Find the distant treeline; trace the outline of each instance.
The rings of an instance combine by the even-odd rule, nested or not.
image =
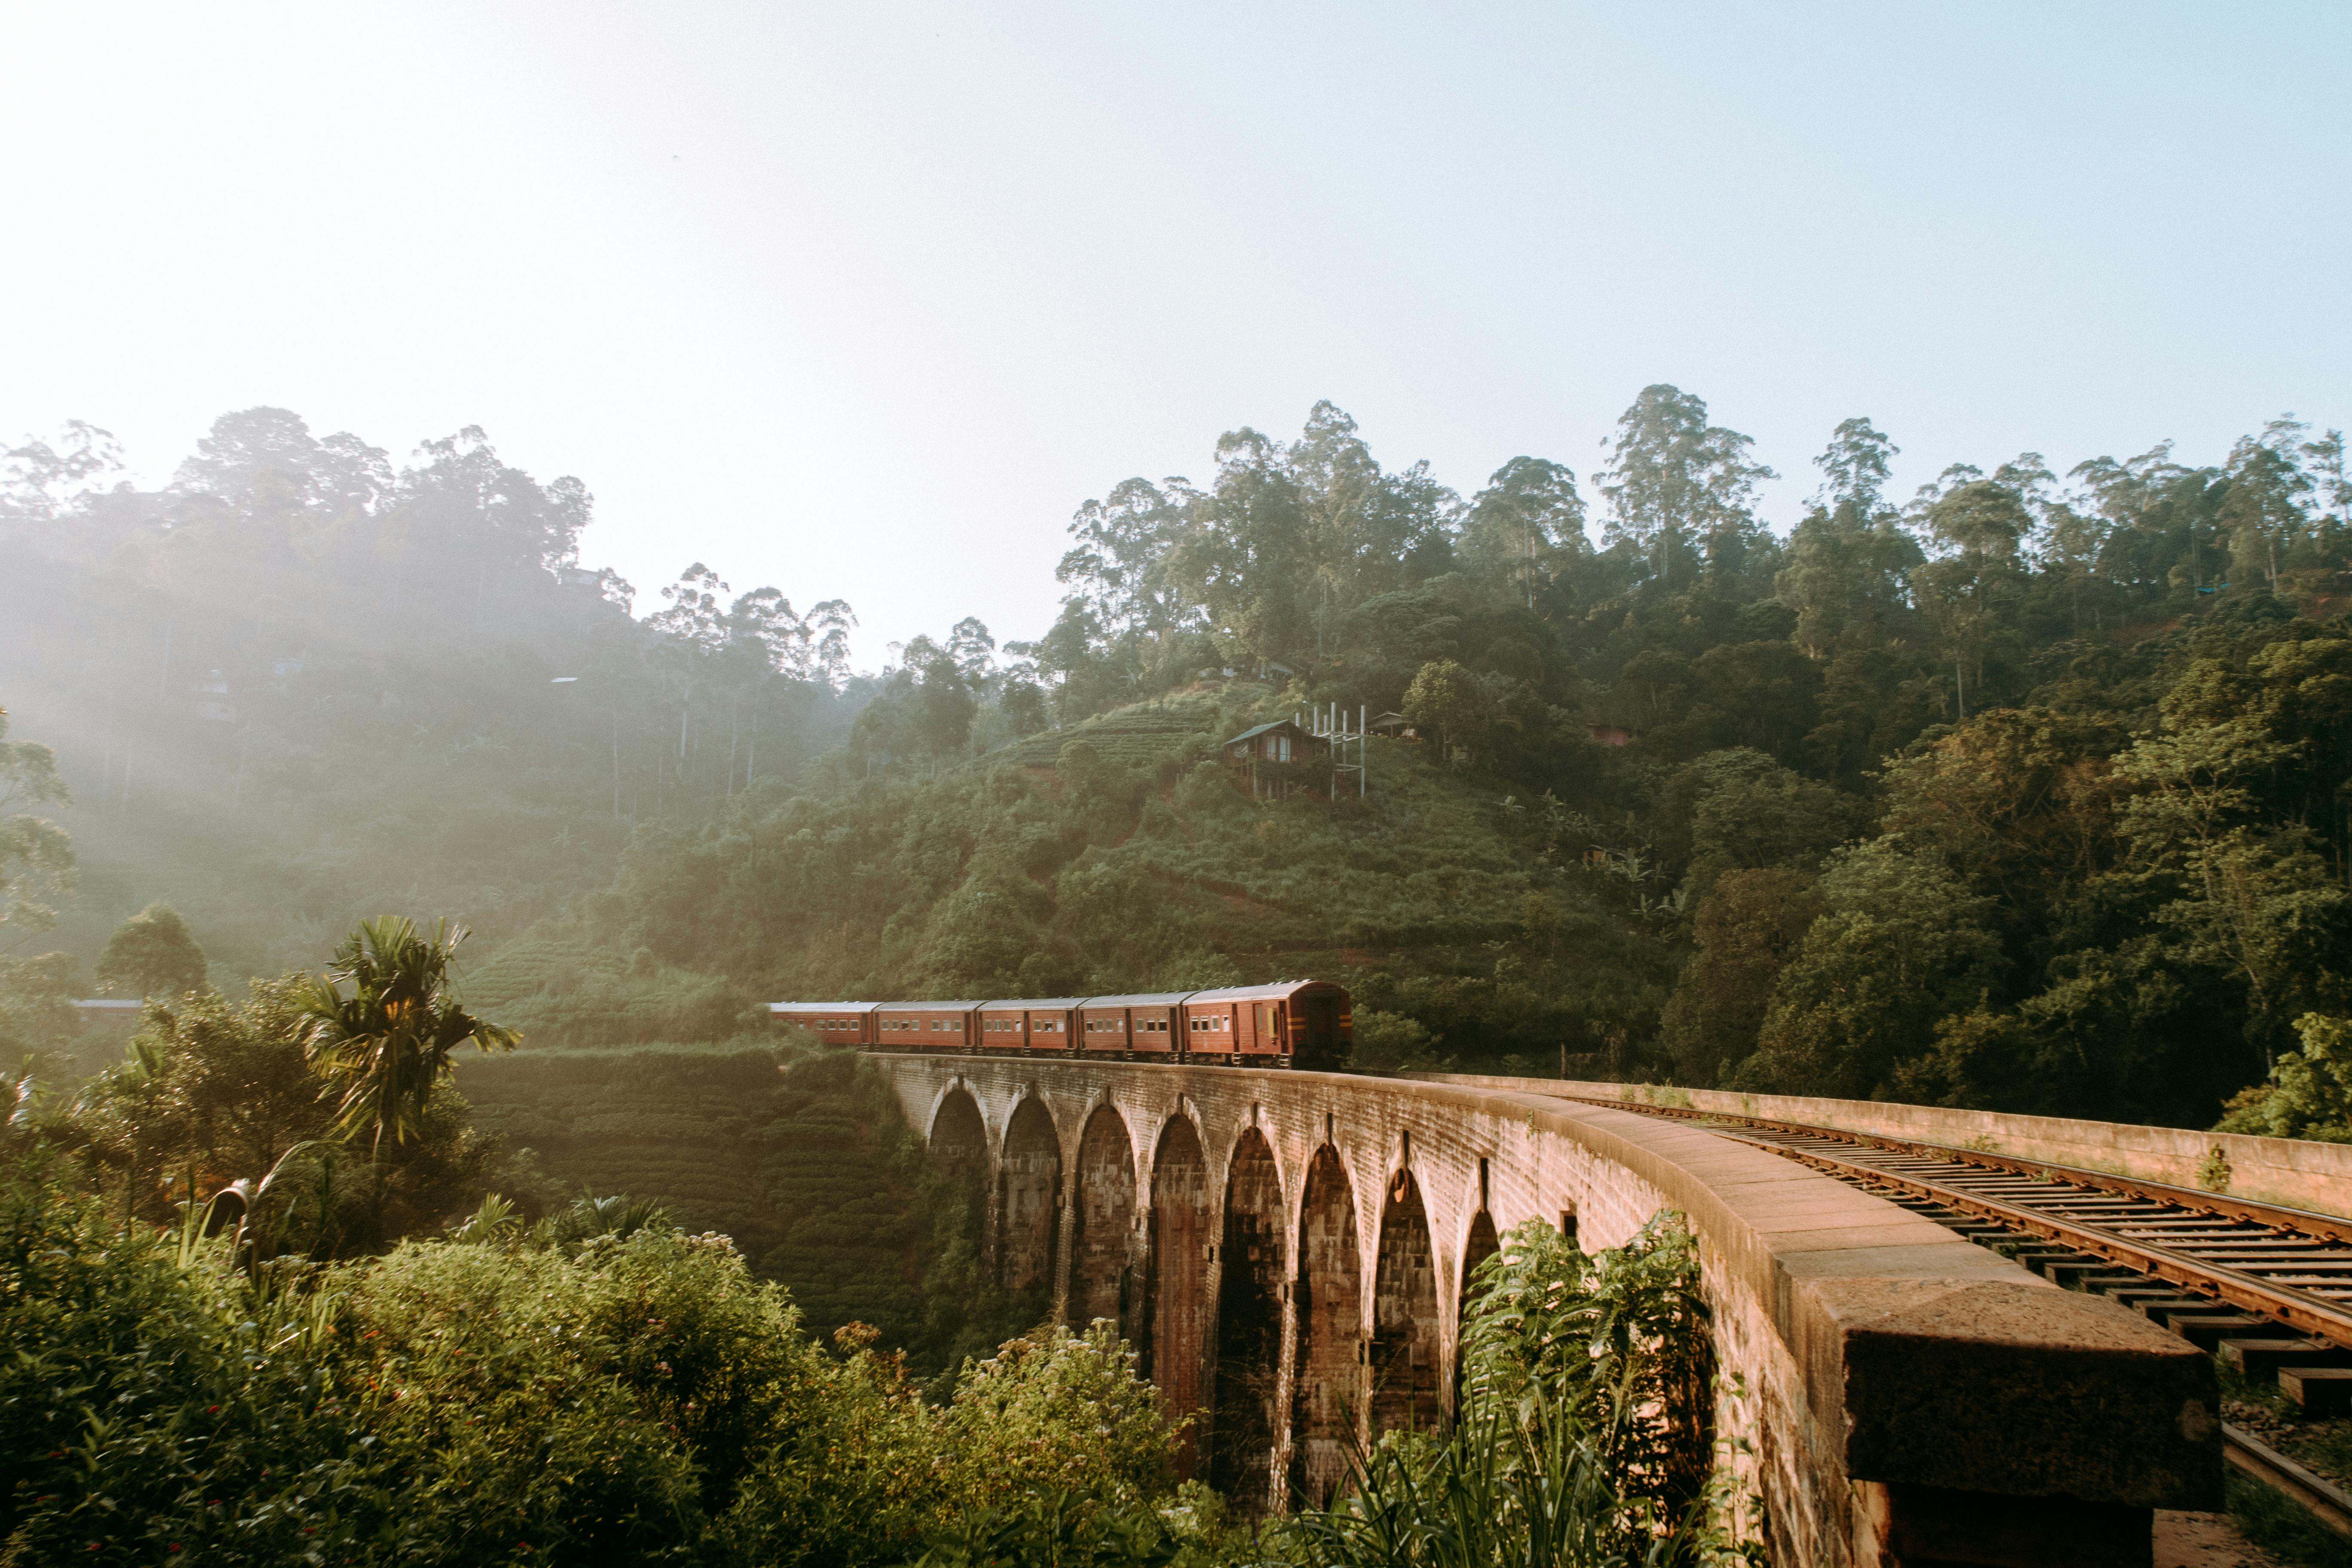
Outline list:
[[[1324,973],[1356,988],[1373,1059],[1481,1062],[2199,1124],[2347,1013],[2352,692],[2352,498],[2341,435],[2275,419],[2209,468],[2175,462],[2168,444],[2054,472],[2039,455],[1948,469],[1906,501],[1887,494],[1894,442],[1862,418],[1832,432],[1811,503],[1783,536],[1757,515],[1754,445],[1676,387],[1651,386],[1626,410],[1597,474],[1519,457],[1471,496],[1376,460],[1345,414],[1318,404],[1297,441],[1228,434],[1206,481],[1128,479],[1077,510],[1062,614],[1040,638],[1000,646],[976,619],[912,643],[877,678],[844,677],[839,605],[798,613],[692,570],[646,622],[622,614],[623,585],[569,566],[586,491],[512,475],[473,434],[430,445],[400,474],[271,410],[229,417],[163,497],[90,489],[100,446],[24,448],[5,535],[8,606],[50,632],[0,670],[23,736],[65,742],[92,901],[113,915],[168,894],[218,959],[257,969],[351,902],[450,909],[503,942],[478,975],[548,1043],[722,1037],[765,995],[1099,990]],[[1369,802],[1255,804],[1233,787],[1213,745],[1245,724],[1324,701],[1405,714],[1420,739],[1374,743]],[[205,718],[194,664],[226,670],[235,719]],[[180,746],[166,790],[128,738]],[[279,646],[339,652],[261,678]],[[174,714],[144,729],[118,722],[128,702]]]
[[[919,646],[804,786],[740,795],[707,826],[636,839],[612,893],[582,909],[605,940],[797,995],[866,987],[1034,991],[1335,972],[1368,1004],[1374,1047],[1408,1058],[1547,1063],[1564,1049],[1573,1070],[2202,1124],[2301,1041],[2295,1021],[2345,1012],[2352,705],[2350,485],[2340,435],[2274,420],[2210,468],[2174,462],[2168,445],[2054,473],[2039,456],[1948,470],[1903,504],[1885,494],[1895,445],[1864,419],[1842,424],[1820,458],[1817,498],[1783,540],[1755,515],[1753,446],[1677,388],[1655,386],[1627,410],[1599,475],[1597,545],[1578,478],[1556,462],[1517,458],[1465,500],[1414,468],[1382,468],[1343,414],[1320,405],[1295,443],[1241,430],[1221,440],[1210,482],[1128,480],[1077,512],[1061,618],[992,676],[943,647]],[[1244,722],[1328,701],[1403,711],[1421,743],[1372,747],[1376,788],[1367,806],[1255,806],[1224,784],[1211,746]],[[1021,730],[1042,702],[1064,729],[1012,749],[984,749],[973,726],[995,712]]]
[[[632,586],[577,563],[593,498],[577,478],[541,482],[502,460],[478,427],[422,444],[407,467],[349,433],[316,437],[295,414],[264,406],[222,416],[160,492],[118,483],[112,438],[86,425],[0,451],[0,693],[18,734],[57,750],[80,866],[80,898],[63,907],[60,942],[88,962],[115,921],[159,896],[184,913],[226,973],[270,973],[302,960],[358,918],[395,909],[457,913],[490,939],[514,934],[608,878],[614,855],[639,823],[701,820],[719,801],[761,779],[792,775],[841,735],[867,687],[847,672],[848,605],[795,604],[772,586],[733,595],[712,569],[696,562],[643,619],[631,619]]]

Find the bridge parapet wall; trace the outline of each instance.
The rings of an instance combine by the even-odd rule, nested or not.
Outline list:
[[[1623,1244],[1663,1208],[1682,1210],[1698,1237],[1719,1366],[1747,1391],[1717,1413],[1726,1432],[1750,1439],[1745,1472],[1763,1499],[1773,1562],[1790,1564],[2147,1563],[2149,1509],[2217,1506],[2221,1465],[2212,1368],[2196,1349],[2103,1300],[2063,1291],[1927,1219],[1759,1149],[1694,1126],[1486,1085],[1177,1065],[878,1055],[912,1125],[962,1159],[975,1110],[988,1143],[998,1267],[1049,1256],[1056,1311],[1080,1321],[1111,1304],[1162,1392],[1196,1413],[1192,1462],[1250,1509],[1318,1500],[1344,1477],[1348,1447],[1380,1426],[1436,1426],[1450,1415],[1464,1279],[1499,1233],[1532,1218],[1568,1228],[1587,1249]],[[1057,1201],[1037,1202],[1041,1127],[1059,1142]],[[1004,1158],[1015,1123],[1024,1157]]]
[[[2339,1215],[2352,1213],[2352,1145],[2081,1120],[1810,1097],[1775,1096],[1645,1085],[1416,1072],[1403,1076],[1420,1081],[1658,1105],[1783,1121],[1952,1147],[1976,1147],[2028,1160],[2063,1164],[2185,1188],[2206,1187],[2241,1198]],[[2214,1184],[2216,1153],[2226,1167],[2226,1185]]]

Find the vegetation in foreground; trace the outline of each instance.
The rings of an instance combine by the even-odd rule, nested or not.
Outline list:
[[[1591,1261],[1530,1226],[1485,1273],[1463,1434],[1444,1444],[1385,1442],[1339,1509],[1251,1531],[1227,1521],[1213,1494],[1175,1481],[1176,1430],[1111,1327],[1041,1328],[962,1363],[944,1398],[929,1400],[869,1329],[848,1327],[821,1348],[782,1287],[756,1280],[728,1237],[683,1232],[642,1205],[584,1202],[533,1226],[496,1195],[444,1237],[346,1261],[258,1257],[234,1231],[208,1239],[194,1205],[172,1227],[123,1219],[69,1160],[17,1122],[0,1189],[0,1563],[186,1562],[192,1563],[873,1563],[1450,1561],[1445,1533],[1476,1518],[1482,1553],[1514,1541],[1514,1561],[1565,1563],[1730,1562],[1719,1523],[1728,1481],[1708,1479],[1706,1389],[1692,1376],[1705,1336],[1688,1244],[1671,1227]]]

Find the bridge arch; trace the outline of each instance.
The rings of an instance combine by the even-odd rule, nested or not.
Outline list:
[[[1029,1094],[1018,1101],[1006,1125],[998,1172],[998,1275],[1003,1287],[1016,1293],[1050,1293],[1062,1205],[1062,1150],[1053,1118],[1042,1099]]]
[[[1073,1326],[1082,1329],[1098,1318],[1117,1321],[1122,1338],[1136,1338],[1138,1311],[1133,1291],[1137,1183],[1133,1142],[1129,1127],[1117,1108],[1106,1098],[1087,1115],[1078,1145],[1073,1208],[1068,1314]]]
[[[1482,1205],[1472,1216],[1464,1242],[1458,1279],[1457,1300],[1465,1308],[1474,1289],[1476,1272],[1481,1264],[1500,1251],[1499,1237],[1490,1212]]]
[[[1295,1288],[1297,1332],[1292,1500],[1320,1507],[1347,1475],[1351,1449],[1360,1438],[1365,1399],[1362,1273],[1354,1189],[1338,1149],[1327,1142],[1314,1150],[1303,1182]]]
[[[938,1100],[931,1121],[928,1145],[931,1159],[955,1173],[987,1171],[990,1151],[986,1123],[975,1097],[960,1082],[950,1086]]]
[[[1928,1218],[1709,1128],[1595,1103],[1615,1089],[1489,1080],[1418,1081],[1247,1068],[879,1053],[875,1059],[944,1165],[1000,1154],[1032,1095],[1064,1134],[1062,1258],[1074,1316],[1129,1278],[1127,1334],[1144,1352],[1173,1410],[1200,1415],[1197,1474],[1246,1477],[1254,1447],[1230,1375],[1252,1274],[1248,1226],[1226,1241],[1227,1216],[1262,1212],[1249,1172],[1269,1160],[1284,1215],[1275,1270],[1286,1287],[1269,1489],[1276,1508],[1324,1501],[1372,1422],[1370,1351],[1378,1333],[1386,1367],[1435,1292],[1440,1375],[1458,1360],[1459,1291],[1488,1245],[1528,1221],[1570,1229],[1588,1249],[1622,1245],[1663,1208],[1686,1215],[1696,1237],[1717,1363],[1749,1391],[1717,1417],[1748,1443],[1735,1460],[1741,1489],[1761,1495],[1770,1562],[1853,1568],[1895,1550],[1954,1563],[2000,1561],[2020,1520],[2044,1540],[2116,1542],[2146,1528],[2149,1509],[2215,1507],[2221,1463],[2211,1362],[2203,1352],[2111,1302],[2061,1289]],[[1416,1213],[1431,1244],[1426,1291],[1417,1276]],[[976,1211],[996,1180],[968,1184]]]
[[[1375,1268],[1373,1332],[1370,1353],[1370,1415],[1372,1435],[1397,1429],[1429,1431],[1441,1426],[1444,1414],[1440,1398],[1441,1326],[1435,1260],[1428,1215],[1418,1181],[1410,1166],[1401,1166],[1391,1175],[1384,1193]]]
[[[1177,1417],[1201,1413],[1205,1403],[1204,1363],[1213,1308],[1210,1296],[1207,1252],[1213,1239],[1209,1172],[1202,1141],[1192,1120],[1179,1110],[1163,1124],[1151,1162],[1150,1258],[1150,1314],[1142,1355],[1144,1372],[1159,1388],[1169,1413]],[[1196,1455],[1210,1437],[1198,1418],[1184,1436],[1179,1468],[1189,1477]]]
[[[1278,1163],[1271,1143],[1255,1124],[1237,1136],[1226,1171],[1221,1240],[1217,1250],[1218,1289],[1211,1483],[1249,1516],[1269,1512],[1277,1499],[1275,1477],[1280,1419],[1286,1208]]]

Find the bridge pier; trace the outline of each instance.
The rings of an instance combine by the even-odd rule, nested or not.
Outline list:
[[[942,1162],[992,1161],[992,1257],[1007,1284],[1045,1276],[1068,1321],[1116,1317],[1174,1412],[1194,1417],[1184,1462],[1252,1510],[1321,1502],[1345,1477],[1351,1446],[1395,1426],[1434,1426],[1451,1415],[1466,1277],[1507,1229],[1531,1218],[1570,1226],[1587,1248],[1621,1245],[1664,1207],[1683,1211],[1697,1235],[1719,1368],[1740,1378],[1747,1395],[1717,1414],[1724,1433],[1749,1439],[1742,1477],[1763,1499],[1771,1561],[1810,1568],[2147,1562],[2150,1510],[2218,1506],[2221,1462],[2212,1367],[2199,1351],[2111,1303],[2058,1289],[1927,1220],[1774,1155],[1690,1125],[1473,1086],[1243,1068],[887,1054],[875,1058]]]

